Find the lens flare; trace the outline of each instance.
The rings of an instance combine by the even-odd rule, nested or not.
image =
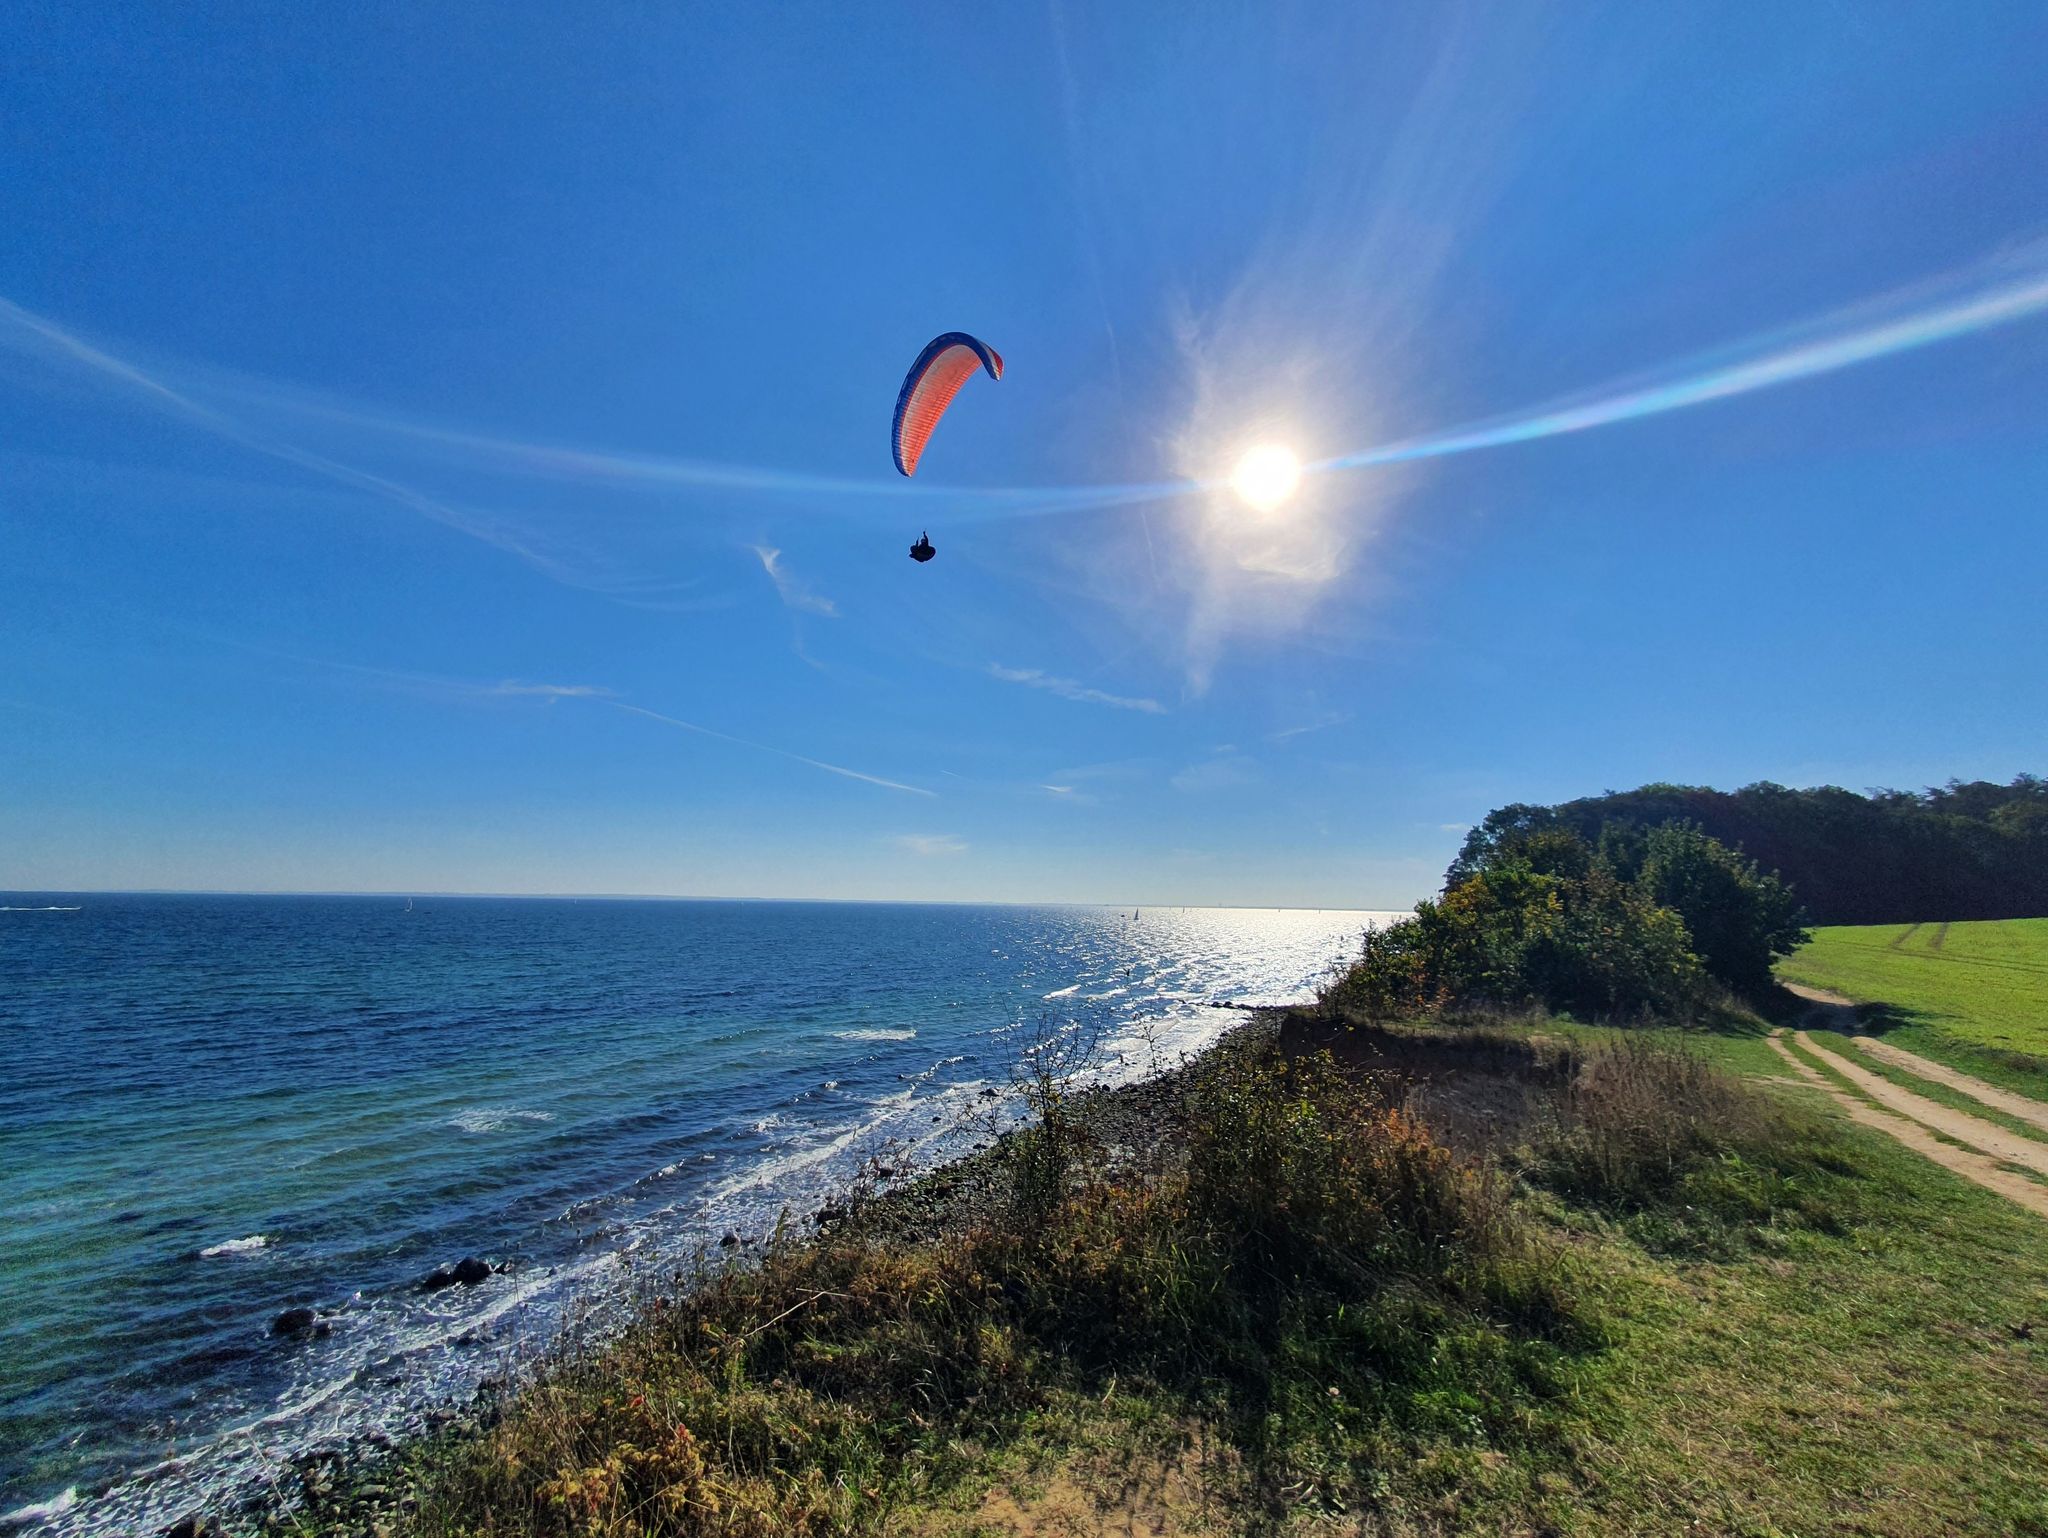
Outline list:
[[[1232,488],[1245,503],[1262,512],[1274,511],[1297,491],[1302,474],[1300,458],[1291,450],[1281,445],[1261,445],[1250,450],[1240,459],[1230,478]]]

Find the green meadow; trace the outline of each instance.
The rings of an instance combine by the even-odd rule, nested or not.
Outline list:
[[[2026,1093],[2048,1097],[2048,917],[1999,921],[1832,927],[1814,930],[1813,940],[1777,965],[1782,980],[1836,991],[1865,1006],[1870,1028],[1900,1046]]]

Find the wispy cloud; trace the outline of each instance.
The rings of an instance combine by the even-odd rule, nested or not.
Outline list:
[[[1349,470],[1516,444],[1667,413],[1797,381],[2026,320],[2048,311],[2048,242],[2035,241],[1967,268],[1793,327],[1734,343],[1626,382],[1419,437],[1363,448],[1319,462],[1312,470]]]
[[[1309,722],[1270,733],[1267,740],[1273,742],[1279,742],[1321,731],[1348,721],[1350,717],[1348,713],[1329,713]]]
[[[537,697],[552,701],[566,698],[609,699],[615,694],[611,689],[592,685],[569,685],[513,680],[506,680],[485,691],[493,697]]]
[[[766,574],[774,585],[781,600],[788,607],[837,618],[839,611],[831,599],[813,592],[782,563],[782,551],[773,547],[756,545],[750,547],[759,559]]]
[[[1151,698],[1121,696],[1087,686],[1073,680],[1050,675],[1038,669],[1017,669],[991,664],[989,674],[1000,680],[1046,691],[1066,699],[1152,714],[1166,714],[1166,707]]]
[[[597,580],[542,548],[542,539],[500,517],[444,501],[384,475],[303,447],[212,405],[155,373],[93,345],[53,322],[0,297],[0,343],[106,380],[152,407],[233,444],[337,484],[395,504],[509,554],[563,585],[590,591],[634,607],[675,610],[703,607],[703,602],[673,602],[659,595],[687,585],[640,579],[619,584]]]
[[[969,847],[965,841],[953,835],[919,834],[897,835],[893,841],[897,846],[912,854],[922,857],[936,857],[964,853]]]
[[[1037,784],[1036,790],[1056,804],[1068,807],[1091,807],[1101,804],[1102,796],[1077,784],[1052,782]]]
[[[1202,793],[1223,790],[1252,784],[1259,776],[1257,763],[1233,753],[1223,753],[1213,758],[1187,767],[1174,774],[1168,781],[1174,790],[1189,793]]]
[[[475,700],[531,700],[553,706],[563,700],[584,700],[722,742],[792,760],[827,773],[904,793],[935,799],[934,791],[870,774],[725,732],[620,699],[613,689],[597,685],[538,682],[510,679],[491,684],[302,656],[236,642],[239,649],[374,682],[383,687],[430,697]]]

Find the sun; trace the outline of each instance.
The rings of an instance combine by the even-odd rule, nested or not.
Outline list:
[[[1251,448],[1238,462],[1230,477],[1231,487],[1245,503],[1262,512],[1274,511],[1296,492],[1301,479],[1302,467],[1299,458],[1291,449],[1276,443]]]

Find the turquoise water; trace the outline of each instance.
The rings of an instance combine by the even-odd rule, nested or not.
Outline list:
[[[66,896],[0,897],[0,1184],[12,1240],[0,1252],[0,1511],[56,1531],[129,1531],[172,1517],[295,1451],[374,1429],[397,1430],[558,1328],[568,1309],[602,1308],[642,1257],[684,1254],[729,1232],[760,1233],[786,1208],[802,1217],[871,1154],[927,1166],[987,1138],[1016,1115],[1011,1072],[1022,1042],[1048,1026],[1102,1034],[1104,1074],[1135,1075],[1205,1043],[1240,1015],[1215,1005],[1297,999],[1355,943],[1370,915],[1338,912],[474,899]],[[471,1253],[507,1268],[479,1286],[421,1294],[422,1274]],[[268,1333],[279,1310],[319,1308],[332,1333],[295,1343]]]

